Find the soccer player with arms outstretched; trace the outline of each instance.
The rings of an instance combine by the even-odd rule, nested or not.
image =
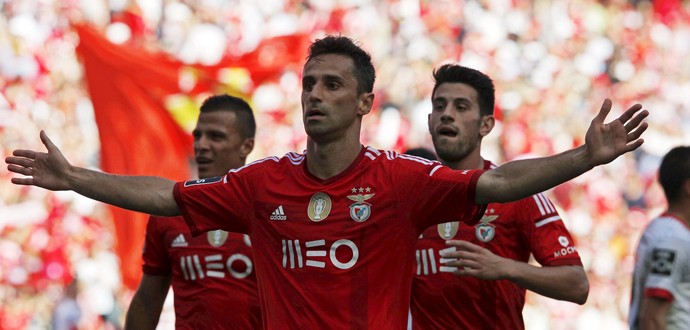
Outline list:
[[[516,200],[543,191],[638,148],[644,142],[639,138],[648,125],[642,121],[649,113],[636,104],[610,123],[603,123],[612,106],[608,99],[591,123],[583,146],[549,157],[511,162],[491,170],[455,171],[438,163],[363,146],[360,141],[362,118],[372,110],[375,73],[370,56],[346,37],[328,36],[313,43],[303,71],[301,100],[304,126],[308,136],[306,152],[262,159],[230,172],[219,180],[175,182],[159,177],[119,176],[71,166],[43,131],[41,136],[48,153],[17,149],[6,161],[10,171],[26,176],[11,179],[14,184],[33,185],[54,190],[72,190],[94,199],[129,209],[166,216],[182,215],[194,234],[217,229],[247,233],[252,241],[264,326],[269,329],[301,328],[362,329],[401,329],[406,327],[417,237],[424,229],[450,218],[473,224],[483,215],[485,203]]]

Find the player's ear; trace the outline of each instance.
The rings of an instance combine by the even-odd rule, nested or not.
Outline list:
[[[483,137],[489,134],[495,125],[495,119],[493,115],[484,115],[480,120],[480,125],[479,132],[481,137]]]
[[[373,106],[374,97],[374,93],[373,92],[371,93],[361,93],[359,97],[359,105],[357,113],[362,116],[368,114],[371,110]]]
[[[240,147],[240,153],[243,158],[246,158],[251,152],[253,150],[255,141],[254,138],[247,138],[242,141],[242,143]]]

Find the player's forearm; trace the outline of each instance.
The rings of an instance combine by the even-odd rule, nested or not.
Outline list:
[[[135,296],[132,301],[126,315],[124,330],[155,330],[159,321],[160,315],[162,310],[163,302],[158,303],[144,302],[143,299],[135,294]]]
[[[663,299],[652,297],[644,297],[642,299],[639,320],[640,325],[639,330],[649,330],[651,329],[656,330],[660,329],[663,330],[667,328],[667,317],[672,305],[670,301]]]
[[[538,267],[522,262],[514,261],[508,269],[507,279],[520,286],[526,289],[547,297],[555,299],[568,301],[579,304],[584,304],[587,299],[589,291],[589,283],[585,273],[581,266]]]
[[[653,315],[646,315],[644,314],[641,316],[639,330],[665,330],[667,327],[666,316],[657,314]]]
[[[162,216],[174,216],[179,215],[179,210],[172,194],[174,182],[165,178],[145,176],[130,176],[116,175],[100,172],[78,167],[71,167],[67,174],[67,180],[71,189],[80,194],[90,198],[126,209]]]
[[[486,204],[490,202],[507,202],[521,199],[545,191],[582,174],[594,167],[585,147],[581,146],[549,157],[512,161],[500,166],[494,170],[486,172],[480,177],[477,185],[476,200],[477,204]]]

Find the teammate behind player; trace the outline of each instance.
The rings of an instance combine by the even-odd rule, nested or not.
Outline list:
[[[631,306],[629,314],[630,329],[652,329],[685,330],[690,329],[690,146],[675,147],[664,156],[659,169],[658,179],[664,191],[669,206],[666,212],[652,221],[644,231],[637,248],[632,289]]]
[[[412,289],[411,310],[413,329],[446,329],[450,327],[468,329],[524,329],[522,311],[525,301],[525,289],[553,298],[583,304],[587,299],[589,284],[573,241],[554,206],[547,197],[540,193],[518,201],[502,204],[490,203],[479,223],[470,225],[456,221],[447,222],[426,229],[419,240],[416,253],[417,266]],[[429,116],[429,128],[436,153],[441,163],[455,170],[490,169],[498,167],[480,156],[482,140],[494,128],[494,87],[490,78],[479,71],[457,65],[446,64],[434,71],[435,85],[432,94],[432,111]],[[531,253],[543,267],[538,267],[528,264]],[[461,259],[454,262],[443,262],[456,257]]]
[[[125,328],[135,330],[156,328],[167,293],[172,283],[176,329],[258,329],[262,327],[258,294],[249,239],[246,235],[217,230],[193,237],[182,217],[170,218],[151,216],[147,225],[144,253],[143,277],[128,310]],[[244,166],[248,154],[253,150],[256,125],[252,110],[243,99],[227,95],[214,95],[203,102],[195,129],[193,129],[195,162],[199,178],[223,176],[230,170]]]
[[[426,228],[452,217],[471,224],[483,215],[484,203],[517,200],[550,188],[638,148],[644,142],[639,138],[648,125],[642,121],[649,113],[636,104],[610,123],[603,123],[611,107],[610,99],[605,101],[586,134],[585,145],[554,156],[508,163],[490,171],[478,170],[458,171],[420,158],[362,146],[360,136],[362,120],[372,109],[375,74],[370,56],[347,37],[328,36],[313,43],[303,69],[301,98],[304,128],[308,136],[305,154],[289,153],[282,157],[270,157],[251,163],[216,180],[175,182],[163,178],[113,175],[72,166],[43,131],[40,136],[49,153],[18,149],[7,160],[9,171],[27,176],[11,179],[14,184],[33,185],[54,190],[72,190],[91,198],[140,212],[170,216],[182,214],[194,234],[219,229],[248,233],[252,242],[264,327],[268,329],[328,328],[333,329],[401,329],[406,326],[417,236]]]

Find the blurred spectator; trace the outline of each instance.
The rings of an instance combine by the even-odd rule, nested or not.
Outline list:
[[[62,298],[57,303],[53,311],[51,323],[52,330],[75,330],[79,328],[79,322],[82,316],[82,311],[77,301],[78,287],[78,282],[73,279],[66,287]]]

